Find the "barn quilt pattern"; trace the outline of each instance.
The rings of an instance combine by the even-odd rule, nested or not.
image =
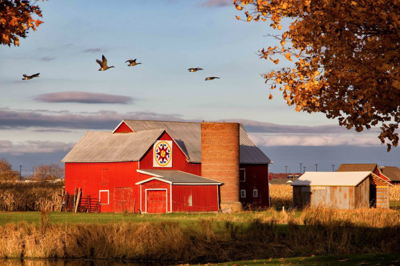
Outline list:
[[[172,141],[158,141],[154,144],[153,153],[153,166],[156,167],[172,167]]]

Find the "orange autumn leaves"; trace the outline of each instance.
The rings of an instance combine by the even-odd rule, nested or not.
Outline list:
[[[31,4],[30,1],[10,0],[5,0],[0,3],[0,44],[8,45],[9,46],[13,45],[18,46],[20,42],[19,37],[26,38],[29,28],[35,31],[38,26],[44,22],[40,20],[33,18],[34,16],[43,17],[40,8],[36,5]]]
[[[360,131],[379,125],[381,130],[379,139],[389,147],[398,145],[399,139],[396,131],[400,122],[400,58],[398,45],[400,41],[400,1],[370,0],[363,1],[341,0],[307,0],[303,1],[291,0],[235,0],[234,4],[237,10],[244,12],[248,21],[268,20],[270,28],[282,31],[282,19],[290,25],[284,31],[275,36],[279,41],[279,45],[263,49],[258,53],[261,58],[278,65],[284,61],[292,62],[292,67],[285,67],[263,74],[264,79],[271,89],[279,88],[288,105],[294,105],[297,111],[321,112],[331,119],[338,119],[340,125]]]

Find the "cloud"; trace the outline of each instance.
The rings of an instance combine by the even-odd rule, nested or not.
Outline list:
[[[41,56],[40,61],[47,61],[45,62],[51,61],[55,59],[55,57],[51,57],[45,56],[46,57],[42,57]]]
[[[87,53],[95,53],[104,52],[106,51],[100,48],[90,48],[85,50],[82,52]]]
[[[0,129],[6,129],[39,128],[75,129],[95,129],[110,130],[115,128],[121,120],[125,119],[140,120],[155,120],[178,121],[185,121],[180,114],[159,114],[151,112],[135,112],[119,113],[115,111],[102,110],[95,112],[83,112],[75,113],[68,111],[55,111],[55,112],[48,110],[14,110],[7,108],[0,108]]]
[[[14,155],[33,154],[42,153],[46,153],[61,152],[59,151],[65,152],[69,151],[74,145],[74,143],[53,142],[49,141],[27,141],[20,143],[14,143],[10,141],[6,140],[0,140],[0,153],[3,154],[8,153]]]
[[[341,126],[337,125],[331,125],[311,126],[289,125],[284,125],[266,122],[262,122],[258,121],[243,119],[226,119],[225,122],[237,122],[242,123],[245,128],[247,132],[258,133],[288,133],[299,134],[304,133],[315,134],[319,133],[320,134],[325,134],[338,133],[345,134],[353,131]],[[364,131],[366,132],[378,132],[378,129],[374,129]]]
[[[377,136],[363,135],[358,135],[360,133],[355,133],[356,135],[342,134],[320,135],[321,134],[309,135],[302,134],[298,135],[266,135],[262,135],[249,133],[249,137],[256,145],[265,146],[330,146],[357,146],[366,147],[377,146],[381,145],[381,143]]]
[[[203,4],[203,6],[212,7],[216,7],[231,6],[233,2],[232,0],[209,0]]]
[[[73,91],[71,92],[64,92],[43,94],[36,97],[35,100],[43,102],[53,103],[60,102],[78,103],[101,104],[108,104],[112,103],[117,104],[127,104],[133,101],[133,98],[127,96],[115,95],[99,93],[93,93]]]

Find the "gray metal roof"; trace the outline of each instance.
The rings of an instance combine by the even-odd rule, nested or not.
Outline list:
[[[114,134],[110,132],[87,132],[72,149],[63,159],[62,162],[112,162],[135,161],[139,161],[151,146],[161,135],[166,130],[160,129],[150,130],[126,134]]]
[[[154,179],[159,179],[167,182],[171,184],[216,184],[214,185],[222,184],[221,182],[209,179],[196,175],[176,170],[163,170],[143,169],[138,169],[137,172],[151,176],[151,178],[141,181],[135,184],[141,184],[149,181]]]
[[[367,171],[362,172],[307,172],[298,179],[294,181],[291,185],[294,186],[356,186],[362,182],[365,179],[373,173]]]
[[[145,130],[158,129],[165,129],[182,149],[189,159],[189,162],[194,163],[201,163],[201,123],[195,122],[181,122],[161,121],[139,120],[123,120],[123,122],[134,131],[137,132]],[[242,124],[240,124],[240,163],[245,164],[269,164],[273,162],[249,139],[249,138]]]

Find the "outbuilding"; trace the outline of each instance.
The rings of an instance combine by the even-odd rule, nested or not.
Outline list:
[[[381,208],[389,208],[389,191],[391,184],[372,172],[364,171],[366,172],[307,172],[292,183],[293,189],[293,206],[299,208],[303,208],[307,206],[314,207],[324,207],[342,209],[354,209],[374,207]]]

